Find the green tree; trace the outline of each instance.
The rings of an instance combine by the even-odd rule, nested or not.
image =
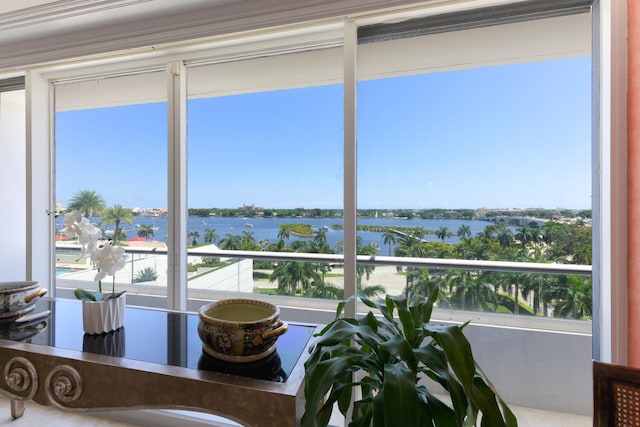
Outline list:
[[[565,276],[554,288],[551,292],[554,310],[554,316],[559,317],[568,317],[578,319],[588,319],[592,318],[592,286],[590,278],[584,278],[574,275],[569,276]]]
[[[396,238],[396,233],[390,229],[385,229],[387,230],[383,232],[383,240],[384,244],[388,245],[389,251],[388,253],[391,257],[391,253],[392,245],[396,243],[397,239]]]
[[[496,238],[499,244],[502,249],[507,249],[512,246],[514,242],[514,238],[513,234],[510,230],[506,228],[502,223],[498,225],[496,232]]]
[[[490,285],[483,279],[481,275],[475,274],[468,270],[454,270],[448,285],[454,289],[454,294],[450,299],[452,303],[456,302],[461,310],[470,310],[489,311],[489,304],[495,301],[495,295]]]
[[[133,212],[130,208],[125,208],[121,205],[117,204],[112,207],[104,209],[100,222],[101,225],[108,224],[115,224],[114,236],[113,234],[114,241],[123,240],[124,236],[121,235],[121,231],[120,227],[123,222],[130,224],[134,223],[133,222]]]
[[[440,226],[436,232],[435,231],[436,236],[444,242],[446,238],[450,236],[451,232],[450,234],[448,227]]]
[[[241,234],[240,238],[242,243],[248,243],[255,242],[254,233],[251,231],[243,231]]]
[[[227,233],[224,238],[219,241],[220,248],[224,250],[239,250],[241,246],[241,240],[239,236]]]
[[[141,225],[138,229],[137,234],[139,237],[146,238],[151,238],[155,237],[155,232],[152,226],[150,225]]]
[[[575,251],[574,260],[576,264],[588,265],[592,265],[592,248],[591,244],[584,244]]]
[[[424,248],[420,239],[410,234],[406,234],[399,239],[398,244],[394,251],[396,256],[405,257],[421,258],[425,256]],[[411,291],[413,281],[416,275],[416,268],[411,266],[406,266],[406,279],[405,296],[408,298]],[[401,270],[402,266],[397,268]]]
[[[457,236],[461,238],[462,239],[466,239],[470,237],[471,237],[471,230],[469,225],[463,224],[458,228],[457,232]]]
[[[187,239],[192,239],[191,247],[195,246],[198,244],[197,240],[200,236],[199,232],[197,231],[189,231],[187,235]]]
[[[99,194],[94,191],[88,190],[81,190],[72,197],[67,206],[67,210],[71,211],[76,210],[83,213],[86,218],[96,215],[100,215],[102,211],[106,206],[104,199]]]
[[[321,283],[321,276],[317,273],[316,266],[311,263],[295,261],[284,261],[277,264],[269,278],[270,282],[278,281],[278,289],[281,293],[288,294],[296,294],[299,287],[303,293],[309,289],[314,283]]]
[[[468,239],[463,242],[462,245],[457,247],[457,252],[461,254],[463,259],[474,260],[488,260],[491,255],[491,243],[485,239],[479,238],[471,238],[473,239]]]
[[[283,225],[282,224],[279,228],[279,231],[277,236],[279,240],[288,240],[290,236],[290,233],[289,228]]]
[[[205,243],[209,243],[209,244],[213,243],[215,244],[219,237],[216,232],[216,229],[205,229],[204,239]]]

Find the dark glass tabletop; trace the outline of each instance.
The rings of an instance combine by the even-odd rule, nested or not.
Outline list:
[[[202,351],[202,345],[197,333],[198,315],[191,313],[179,313],[161,310],[127,307],[124,326],[118,330],[107,334],[94,335],[84,334],[82,326],[82,306],[79,301],[60,299],[40,299],[33,313],[52,310],[49,316],[27,323],[19,323],[13,322],[0,325],[0,338],[8,339],[59,348],[95,353],[154,363],[221,372],[273,381],[285,382],[315,330],[314,326],[289,324],[288,331],[277,339],[277,352],[261,360],[249,363],[230,363],[215,359]]]

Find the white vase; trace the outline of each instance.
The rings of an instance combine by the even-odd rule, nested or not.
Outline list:
[[[107,333],[118,329],[123,326],[125,315],[126,293],[116,298],[99,301],[82,301],[83,315],[83,324],[84,332],[88,334],[96,334]]]

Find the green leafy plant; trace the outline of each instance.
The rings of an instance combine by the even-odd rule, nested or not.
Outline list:
[[[479,426],[514,427],[518,425],[515,416],[498,394],[473,357],[471,346],[462,331],[466,325],[441,325],[431,323],[431,314],[439,292],[438,285],[430,283],[427,296],[413,295],[409,300],[404,296],[387,296],[384,300],[374,301],[363,295],[358,295],[363,303],[379,312],[379,317],[371,311],[361,319],[340,317],[347,302],[341,302],[338,307],[336,320],[327,325],[318,335],[318,339],[311,349],[312,354],[306,363],[305,404],[302,426],[327,426],[335,403],[342,414],[346,414],[351,406],[354,389],[360,387],[361,395],[353,404],[350,426],[473,426],[481,420]],[[449,394],[450,402],[441,401],[426,385],[422,378],[429,378],[439,384]]]

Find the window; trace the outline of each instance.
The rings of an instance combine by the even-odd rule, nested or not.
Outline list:
[[[478,28],[463,27],[444,33],[429,27],[430,19],[361,28],[358,56],[358,223],[362,254],[395,255],[405,257],[591,265],[591,63],[588,37],[568,41],[562,28],[580,28],[583,34],[589,34],[589,14],[582,14]],[[495,272],[487,265],[472,269],[393,265],[377,266],[361,262],[360,288],[366,291],[393,294],[427,293],[427,283],[437,283],[440,290],[440,308],[591,319],[592,315],[591,276],[581,275]],[[511,28],[518,28],[512,37],[495,37]]]
[[[119,292],[125,290],[132,296],[139,293],[147,295],[147,304],[166,306],[167,286],[166,278],[167,262],[166,254],[150,253],[156,249],[166,253],[167,185],[167,111],[165,89],[165,73],[155,71],[112,77],[100,77],[78,81],[60,82],[55,85],[55,114],[56,209],[65,212],[76,209],[101,228],[105,239],[111,239],[127,248],[127,265],[113,277],[109,276],[103,280],[103,292],[110,292],[113,284]],[[56,287],[59,295],[67,295],[75,288],[96,289],[94,279],[96,271],[79,251],[76,239],[70,238],[64,233],[64,216],[56,218]]]
[[[507,243],[528,257],[483,259],[482,247],[463,241],[493,236],[492,256],[500,253],[496,224],[468,217],[482,214],[483,200],[492,199],[491,208],[526,207],[530,199],[545,209],[547,203],[563,204],[564,187],[580,188],[570,206],[548,206],[583,210],[571,213],[588,221],[591,173],[589,168],[590,110],[590,13],[523,17],[498,25],[447,26],[473,20],[440,16],[443,26],[406,32],[411,22],[389,17],[396,25],[370,23],[387,19],[379,16],[357,20],[359,39],[356,47],[348,37],[343,48],[341,26],[334,24],[326,34],[301,25],[294,31],[262,31],[249,39],[231,35],[216,43],[155,53],[151,59],[109,67],[110,75],[98,78],[82,70],[45,76],[55,83],[56,125],[65,125],[66,116],[85,112],[164,104],[168,72],[139,71],[140,62],[156,71],[181,58],[186,68],[188,145],[186,182],[166,171],[166,163],[177,158],[166,154],[166,111],[158,113],[152,130],[160,133],[145,148],[166,156],[157,163],[164,176],[152,178],[122,167],[114,169],[130,178],[119,190],[137,189],[130,207],[162,208],[140,202],[146,188],[161,198],[168,193],[166,182],[184,184],[187,190],[177,195],[188,200],[187,244],[165,250],[179,252],[190,265],[187,283],[167,282],[160,294],[182,286],[191,311],[206,300],[241,295],[275,300],[289,321],[325,322],[332,319],[336,304],[331,295],[277,294],[279,279],[274,268],[295,260],[314,266],[314,281],[296,288],[318,289],[318,283],[346,286],[345,266],[353,268],[362,287],[385,286],[384,292],[400,293],[424,277],[423,266],[429,270],[429,278],[443,282],[456,309],[474,309],[472,329],[482,344],[477,353],[487,355],[482,366],[509,374],[509,378],[494,377],[503,384],[530,384],[507,392],[519,403],[533,402],[551,408],[556,402],[544,402],[549,382],[558,377],[588,378],[591,342],[591,322],[538,319],[563,312],[565,317],[586,317],[571,308],[543,302],[542,290],[549,284],[561,284],[565,290],[581,292],[590,284],[589,251],[581,246],[570,251],[574,264],[523,264],[523,271],[495,274],[496,261],[530,261],[547,242],[526,245],[535,234],[516,236],[521,225],[505,223]],[[279,241],[291,249],[296,241],[313,243],[313,238],[278,238],[280,228],[277,221],[263,248],[257,226],[282,216],[277,209],[287,210],[293,223],[310,223],[314,232],[325,229],[333,253],[314,253],[313,247],[296,243],[299,252],[281,251]],[[393,222],[398,225],[424,221],[447,221],[438,225],[424,225],[428,251],[415,258],[395,258],[402,234],[394,233],[397,242],[385,241],[385,230],[377,226]],[[342,129],[355,125],[341,98],[357,87],[357,167],[345,163]],[[503,316],[497,305],[482,307],[473,292],[497,292],[512,305],[511,312],[529,310],[537,316]],[[588,400],[588,384],[569,381],[556,385],[572,389],[561,403],[582,409]],[[502,369],[505,359],[494,354],[509,354],[509,360],[554,360],[546,371]],[[340,242],[356,235],[355,210],[361,254],[358,264],[344,265]],[[59,161],[66,140],[56,129],[57,192],[61,193],[64,174],[72,175]],[[555,80],[554,104],[547,109],[528,105],[550,87],[550,79]],[[135,303],[175,308],[167,298],[144,295]],[[438,319],[469,321],[469,311],[443,311]],[[485,108],[485,97],[512,101],[508,110]],[[143,82],[116,84],[148,75],[156,92],[148,97]],[[562,182],[555,199],[545,199],[550,187],[538,184],[545,181]],[[155,291],[152,283],[133,284],[125,278],[117,284]],[[357,65],[341,58],[346,48],[357,50]],[[446,189],[448,198],[438,198],[425,181]],[[554,141],[553,153],[541,153],[539,142]],[[195,287],[200,277],[216,285],[217,289]],[[263,157],[280,155],[287,161],[256,162]],[[357,85],[342,75],[357,68]],[[531,144],[529,155],[513,155],[524,144]],[[579,166],[572,175],[563,174],[567,162]],[[510,181],[520,182],[521,192],[508,192]],[[536,119],[539,128],[512,127]],[[66,281],[68,290],[93,283]],[[465,183],[472,180],[485,185],[472,191]],[[557,133],[539,133],[552,122]],[[347,184],[357,177],[358,189],[353,193]],[[439,218],[416,219],[429,210]],[[161,212],[150,224],[162,228]],[[307,160],[294,160],[302,146]],[[485,323],[510,326],[506,328],[484,328]],[[139,261],[136,257],[127,273],[135,272]],[[237,294],[244,282],[254,285]],[[270,286],[274,295],[258,294]],[[530,177],[529,182],[516,181],[513,177]],[[66,106],[63,100],[85,101]],[[505,221],[511,220],[513,212],[504,212]],[[327,188],[331,198],[318,197]],[[459,233],[462,225],[469,225],[471,230]],[[416,170],[424,174],[417,177],[408,174]],[[525,141],[518,133],[537,139]],[[109,206],[116,200],[104,195]],[[567,101],[577,100],[575,110]],[[490,151],[492,162],[482,156]],[[229,287],[218,286],[228,278]],[[465,132],[472,122],[474,133]],[[465,268],[452,268],[460,261]],[[539,90],[529,90],[535,81]],[[221,249],[211,248],[208,239]],[[84,125],[78,118],[70,123]],[[411,197],[392,198],[405,193]]]
[[[358,289],[378,293],[408,293],[425,280],[447,282],[449,307],[478,310],[558,314],[558,305],[538,293],[550,281],[563,288],[567,275],[518,277],[494,274],[488,265],[460,270],[432,266],[426,279],[423,266],[384,261],[383,257],[442,258],[477,261],[552,261],[590,265],[590,147],[590,15],[583,13],[492,26],[462,27],[444,31],[410,21],[360,26],[357,49],[357,169],[345,166],[343,130],[347,116],[343,110],[344,75],[342,28],[334,24],[226,41],[185,57],[187,105],[187,187],[186,247],[166,248],[164,240],[169,233],[168,184],[181,179],[167,171],[168,151],[166,140],[166,85],[170,72],[133,69],[100,77],[82,75],[56,80],[56,196],[63,207],[82,191],[94,191],[112,208],[117,205],[132,210],[132,223],[98,218],[106,235],[124,232],[129,259],[127,268],[117,278],[118,284],[145,295],[144,305],[166,306],[167,291],[180,287],[194,310],[205,301],[239,293],[269,298],[312,297],[304,305],[328,309],[345,295],[344,240],[352,231],[342,217],[357,214],[357,249],[360,256],[377,258],[361,262],[355,270]],[[68,270],[87,268],[62,242],[58,246],[59,285],[72,289],[81,273],[90,281],[91,273]],[[580,246],[550,250],[544,223],[569,216],[583,223],[551,232]],[[483,277],[483,292],[499,293],[506,303],[469,301],[463,290],[470,286],[464,278]],[[173,283],[164,253],[186,253],[187,283]],[[346,211],[343,201],[356,198],[344,185],[346,175],[358,181],[356,213]],[[590,287],[588,269],[578,270],[580,285]],[[94,157],[101,166],[73,157],[79,152]],[[176,60],[174,54],[156,69]],[[539,212],[523,210],[533,205]],[[157,253],[146,253],[150,244]]]
[[[205,254],[216,249],[280,253],[337,253],[342,239],[343,164],[342,119],[342,48],[326,41],[333,32],[324,30],[305,43],[298,35],[280,37],[266,48],[251,44],[237,47],[243,51],[252,50],[250,57],[212,59],[206,63],[189,65],[188,70],[188,161],[189,251],[201,253],[189,257],[189,299],[205,301],[224,296],[224,292],[256,293],[267,299],[269,295],[309,297],[343,297],[339,267],[311,261],[239,258]]]

